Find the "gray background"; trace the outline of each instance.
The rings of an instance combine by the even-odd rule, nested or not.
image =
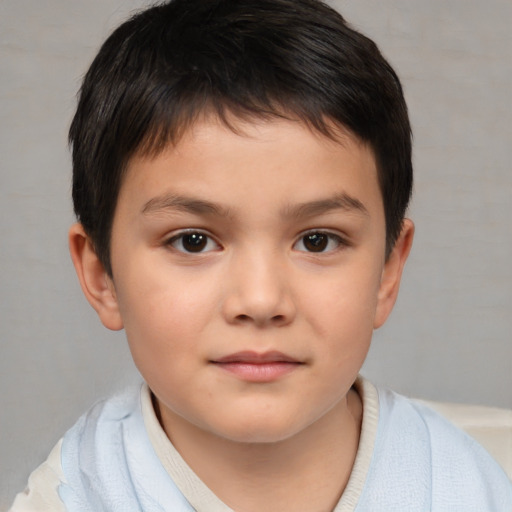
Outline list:
[[[334,3],[352,23],[376,40],[403,79],[415,134],[416,191],[410,214],[417,224],[417,235],[398,303],[389,323],[377,332],[364,373],[376,382],[410,395],[433,399],[512,407],[512,240],[510,222],[512,215],[512,99],[512,2],[508,0],[340,0]],[[2,510],[24,484],[30,470],[43,460],[59,437],[94,400],[138,378],[121,334],[104,330],[81,294],[67,253],[67,228],[73,220],[70,201],[70,160],[65,140],[80,80],[101,41],[131,10],[145,4],[140,0],[0,0],[0,388],[0,506]]]

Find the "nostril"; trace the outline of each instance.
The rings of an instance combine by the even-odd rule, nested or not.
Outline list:
[[[240,323],[254,322],[259,323],[273,323],[278,324],[285,323],[286,319],[286,315],[277,315],[270,317],[270,320],[259,319],[250,315],[244,314],[240,314],[236,316],[236,321]]]

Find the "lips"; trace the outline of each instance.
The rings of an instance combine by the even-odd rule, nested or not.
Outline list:
[[[272,351],[261,353],[249,351],[244,351],[225,356],[215,360],[211,361],[212,364],[238,378],[250,382],[258,382],[262,383],[275,381],[296,370],[305,364],[292,357],[277,351]]]
[[[260,353],[249,351],[243,351],[226,356],[215,360],[214,363],[232,363],[243,362],[251,364],[260,364],[278,362],[299,363],[299,361],[292,357],[277,351],[272,351]]]

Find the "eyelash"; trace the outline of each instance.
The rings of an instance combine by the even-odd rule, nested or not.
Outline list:
[[[292,247],[302,252],[306,252],[312,254],[320,254],[333,252],[349,245],[345,239],[339,235],[327,231],[317,230],[312,230],[302,234]],[[306,243],[319,244],[314,248],[319,248],[320,250],[297,249],[298,244],[302,244],[306,248]],[[316,236],[324,237],[320,240],[314,241],[312,238]],[[335,247],[331,247],[334,242]],[[326,245],[322,244],[325,242]]]
[[[302,252],[313,254],[318,254],[329,253],[337,250],[341,247],[349,245],[347,241],[342,237],[336,234],[320,230],[312,230],[302,234],[293,245],[293,249]],[[173,236],[165,242],[165,246],[170,246],[179,252],[187,254],[200,254],[213,251],[220,248],[220,244],[215,241],[213,237],[200,230],[191,229],[179,233]],[[191,238],[187,241],[191,243],[187,249],[184,245],[187,236]],[[310,244],[309,250],[306,244]],[[298,248],[300,244],[304,248]],[[189,250],[191,249],[200,249],[198,250]]]
[[[189,230],[183,231],[173,236],[165,242],[165,246],[170,246],[179,252],[187,254],[200,254],[214,250],[220,246],[213,238],[213,237],[200,230],[189,229]],[[186,237],[192,237],[188,241],[196,244],[195,247],[201,249],[197,251],[193,250],[188,250],[182,245],[185,241]],[[207,251],[203,250],[212,244],[216,245],[215,248],[209,248]],[[181,248],[177,247],[177,245],[181,240]],[[205,245],[201,245],[201,241],[205,241]]]

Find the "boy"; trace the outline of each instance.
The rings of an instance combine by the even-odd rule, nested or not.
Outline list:
[[[134,360],[146,382],[142,389],[95,405],[60,441],[45,464],[32,475],[27,493],[18,497],[12,510],[360,511],[425,511],[512,510],[512,484],[482,448],[427,409],[358,378],[374,330],[384,323],[394,304],[415,229],[405,215],[412,184],[410,126],[399,80],[373,43],[347,26],[341,17],[318,0],[175,0],[142,12],[116,30],[101,49],[86,76],[70,133],[74,167],[73,198],[79,223],[70,229],[70,250],[83,291],[106,327],[125,330]]]

